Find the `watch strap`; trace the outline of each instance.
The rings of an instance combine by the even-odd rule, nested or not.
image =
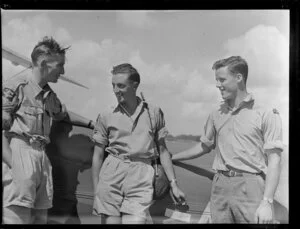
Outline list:
[[[269,202],[267,203],[273,204],[273,199],[271,198],[263,197],[263,200]]]

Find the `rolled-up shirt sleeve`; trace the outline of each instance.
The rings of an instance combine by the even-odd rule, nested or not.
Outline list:
[[[96,122],[92,135],[91,140],[102,147],[105,147],[107,144],[108,146],[108,132],[107,128],[105,124],[105,120],[103,115],[99,114],[97,118]]]
[[[284,145],[282,141],[282,123],[281,118],[277,110],[273,108],[273,110],[266,112],[263,117],[262,128],[264,140],[264,145],[263,147],[265,151],[275,150],[275,149],[283,151],[284,147]]]
[[[216,144],[216,132],[213,120],[213,114],[210,114],[206,122],[202,133],[200,139],[201,142],[209,148],[212,149],[214,149]]]
[[[157,137],[158,141],[159,141],[164,138],[168,135],[168,131],[165,125],[165,121],[163,112],[160,108],[156,108],[158,109],[155,109],[155,115],[156,123],[155,121],[156,125]]]
[[[13,120],[13,115],[12,115],[15,111],[17,107],[19,102],[17,93],[12,90],[8,88],[3,88],[2,91],[2,130],[9,130],[12,124]]]

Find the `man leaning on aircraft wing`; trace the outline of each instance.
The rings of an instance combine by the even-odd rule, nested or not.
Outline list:
[[[23,74],[10,78],[3,83],[2,92],[2,138],[3,144],[2,157],[3,175],[2,173],[3,195],[3,214],[2,222],[5,224],[25,224],[36,223],[43,224],[47,222],[47,209],[52,207],[53,192],[52,169],[51,164],[45,152],[45,145],[50,142],[49,136],[52,119],[57,120],[64,120],[72,124],[79,126],[83,126],[94,129],[94,122],[68,111],[48,84],[49,82],[56,83],[60,77],[64,74],[65,53],[68,48],[62,48],[53,38],[45,37],[34,48],[31,55],[31,64],[25,59],[15,56],[15,60],[13,60],[14,54],[5,49],[4,57],[14,62],[19,60],[20,64],[33,69],[29,73]]]

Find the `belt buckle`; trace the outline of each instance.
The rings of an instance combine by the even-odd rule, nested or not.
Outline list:
[[[45,145],[47,145],[42,141],[35,139],[30,139],[30,143],[32,146],[32,147],[40,150],[44,150],[45,149]]]

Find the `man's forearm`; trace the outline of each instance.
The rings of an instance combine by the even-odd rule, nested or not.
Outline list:
[[[165,171],[166,175],[167,176],[169,181],[173,180],[174,178],[175,180],[175,175],[173,166],[170,154],[167,150],[166,148],[165,150],[161,151],[160,154],[160,160],[163,167]]]
[[[210,152],[210,149],[204,145],[204,144],[200,142],[195,146],[192,148],[185,151],[180,152],[173,155],[172,157],[172,161],[176,161],[187,160],[199,157],[205,154]]]
[[[100,161],[94,162],[94,161],[93,159],[92,169],[92,173],[93,181],[94,193],[96,190],[96,188],[99,180],[99,176],[102,165],[102,162],[104,161]]]
[[[2,151],[2,158],[3,162],[5,162],[8,166],[10,169],[12,166],[12,154],[8,139],[7,138],[5,135],[5,134],[2,130],[2,144],[3,142],[2,148],[3,146]]]
[[[270,153],[268,157],[268,166],[266,178],[265,188],[264,193],[264,197],[270,198],[273,199],[279,182],[281,167],[280,163],[281,159],[280,153],[278,153],[272,152],[274,153]]]
[[[93,182],[94,192],[96,191],[97,183],[98,185],[100,171],[103,163],[104,155],[104,149],[102,149],[97,146],[95,146],[94,153],[92,161],[92,174]]]
[[[185,204],[185,194],[180,190],[176,181],[175,173],[170,155],[170,154],[167,149],[164,140],[163,143],[160,147],[160,157],[161,163],[165,171],[167,177],[170,182],[170,186],[172,191],[172,195],[171,196],[173,200],[176,204]]]

